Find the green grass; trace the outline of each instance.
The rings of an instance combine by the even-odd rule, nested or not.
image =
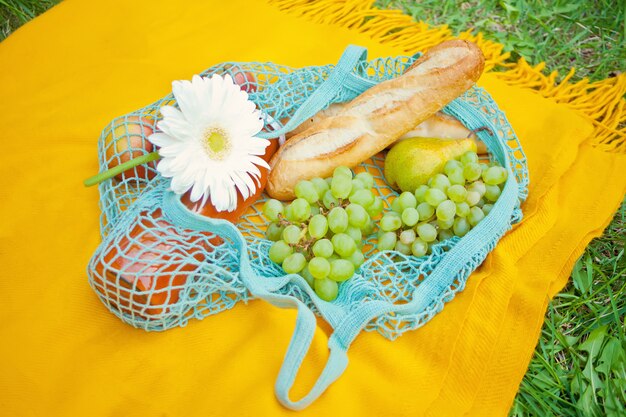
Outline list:
[[[378,0],[376,4],[380,8],[402,9],[406,14],[434,25],[446,24],[455,32],[471,29],[484,33],[488,39],[502,43],[515,60],[521,56],[532,63],[546,62],[549,69],[565,74],[574,66],[577,70],[575,79],[586,77],[594,80],[606,78],[626,69],[625,26],[626,2],[622,0],[556,0],[552,1],[522,0],[477,0],[465,1],[443,0]]]
[[[574,268],[570,282],[551,303],[534,356],[509,414],[514,417],[529,416],[626,416],[626,258],[626,201],[601,237],[592,241]],[[417,19],[436,25],[447,24],[456,32],[468,29],[480,30],[487,38],[503,43],[514,59],[523,56],[531,63],[546,62],[548,68],[566,74],[572,66],[578,68],[574,80],[586,77],[596,80],[612,76],[623,70],[626,63],[625,28],[626,1],[622,0],[536,1],[512,0],[459,1],[447,0],[377,0],[379,8],[398,8]],[[0,0],[0,41],[20,25],[58,2],[55,0]]]

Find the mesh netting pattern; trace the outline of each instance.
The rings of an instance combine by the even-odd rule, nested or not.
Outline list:
[[[161,330],[184,325],[192,318],[201,318],[230,308],[238,302],[253,298],[242,274],[240,251],[246,251],[252,273],[276,294],[288,295],[301,301],[335,327],[353,311],[370,302],[383,303],[390,307],[365,324],[365,330],[377,331],[389,340],[424,324],[464,287],[468,276],[484,259],[508,228],[499,228],[489,232],[488,243],[471,253],[463,267],[441,288],[435,288],[426,305],[416,309],[410,307],[417,289],[430,285],[429,276],[463,239],[454,238],[438,243],[427,256],[418,258],[393,251],[379,252],[374,249],[375,234],[365,241],[366,261],[351,279],[341,284],[338,298],[331,303],[320,300],[302,278],[285,280],[285,272],[268,258],[270,242],[264,239],[265,221],[260,214],[266,195],[251,207],[236,225],[227,225],[246,240],[243,248],[227,235],[182,227],[164,210],[163,201],[169,182],[158,175],[153,163],[134,169],[100,185],[101,229],[103,240],[90,262],[88,269],[90,283],[104,304],[126,323],[148,330]],[[333,72],[334,66],[330,65],[296,69],[269,63],[232,63],[212,67],[201,74],[229,73],[268,118],[282,127]],[[476,134],[487,145],[492,157],[509,170],[517,188],[517,204],[507,221],[508,227],[521,219],[520,203],[527,195],[528,175],[524,153],[504,114],[484,90],[475,87],[443,109],[472,129],[484,128]],[[161,105],[177,105],[171,94],[138,111],[115,119],[105,128],[99,142],[99,159],[101,170],[154,150],[146,138],[155,130]],[[327,104],[352,100],[364,87],[400,75],[416,57],[399,57],[363,61],[354,67],[352,75],[358,82],[345,84]],[[375,177],[375,189],[388,208],[397,194],[385,184],[383,175],[384,155],[380,153],[355,167],[356,172],[367,171]],[[497,205],[486,218],[497,215]]]

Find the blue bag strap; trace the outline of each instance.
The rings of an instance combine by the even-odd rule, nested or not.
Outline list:
[[[304,409],[318,398],[344,371],[348,365],[347,347],[341,344],[338,338],[333,335],[328,339],[329,357],[320,375],[311,389],[305,396],[296,401],[290,399],[289,394],[301,365],[311,345],[317,324],[314,313],[303,303],[297,300],[298,314],[294,331],[275,384],[275,393],[279,401],[285,406],[291,409],[298,410]]]
[[[253,295],[281,308],[296,308],[298,312],[295,328],[275,385],[276,396],[284,406],[297,410],[305,408],[319,397],[344,371],[348,363],[347,352],[347,347],[333,334],[329,340],[328,345],[330,353],[326,364],[320,376],[308,394],[298,401],[292,401],[289,396],[289,392],[294,383],[296,376],[312,342],[317,323],[314,314],[307,305],[294,297],[273,292],[296,279],[304,279],[293,274],[285,276],[277,280],[264,280],[259,278],[252,269],[244,238],[240,231],[229,222],[225,220],[208,218],[188,210],[182,203],[179,196],[170,191],[165,191],[162,206],[163,212],[168,219],[177,226],[200,231],[209,231],[231,240],[239,248],[240,277]]]
[[[305,101],[296,111],[284,127],[278,130],[267,132],[262,132],[256,135],[261,138],[272,139],[291,131],[305,121],[310,118],[329,105],[341,90],[348,84],[357,91],[361,92],[375,84],[371,81],[357,76],[352,72],[356,66],[367,59],[367,49],[359,46],[349,45],[344,51],[337,64],[326,79]]]

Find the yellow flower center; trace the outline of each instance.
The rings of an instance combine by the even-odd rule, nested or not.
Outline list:
[[[216,127],[207,129],[204,135],[204,147],[211,159],[222,160],[229,154],[232,148],[232,144],[226,132],[222,129]]]

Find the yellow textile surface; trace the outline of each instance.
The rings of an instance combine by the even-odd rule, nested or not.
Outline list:
[[[150,0],[96,2],[67,0],[0,43],[0,128],[2,144],[0,162],[0,260],[3,265],[0,282],[0,411],[9,416],[125,416],[290,415],[274,398],[273,385],[294,327],[295,311],[277,309],[260,300],[163,333],[149,333],[126,326],[106,310],[88,286],[84,268],[99,241],[97,189],[83,189],[82,180],[96,171],[96,139],[108,120],[143,106],[171,91],[171,80],[185,78],[223,60],[266,60],[294,66],[335,63],[348,43],[367,46],[372,57],[406,53],[392,42],[378,43],[365,34],[328,24],[316,23],[263,2],[203,0],[184,3]],[[469,280],[466,288],[424,327],[391,342],[374,333],[362,333],[350,348],[348,369],[303,415],[374,415],[491,416],[506,415],[532,355],[549,298],[565,284],[573,264],[591,238],[600,234],[626,192],[626,156],[590,146],[597,123],[564,105],[546,99],[529,89],[510,86],[518,80],[506,75],[485,74],[480,81],[507,114],[528,155],[531,185],[523,222],[510,232]],[[327,356],[325,326],[320,327],[291,396],[298,399],[316,377]]]

